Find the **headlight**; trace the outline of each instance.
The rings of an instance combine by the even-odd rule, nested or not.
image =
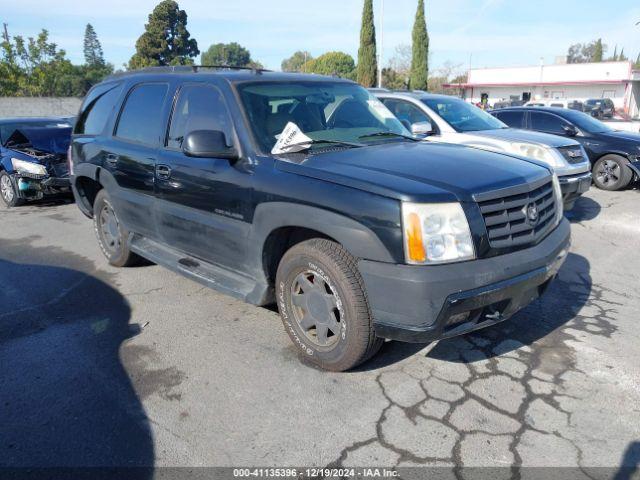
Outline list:
[[[554,172],[553,177],[553,185],[554,193],[556,201],[556,214],[555,225],[559,224],[562,218],[563,214],[563,198],[560,183],[557,175]]]
[[[460,203],[423,204],[409,203],[402,203],[402,210],[403,229],[406,261],[410,264],[432,264],[456,262],[475,258],[475,251],[467,219]]]
[[[46,175],[47,173],[45,166],[38,164],[14,158],[11,159],[13,169],[19,173],[23,173],[37,175]]]
[[[514,153],[529,158],[541,161],[553,167],[560,168],[565,167],[566,163],[559,153],[557,156],[552,149],[539,145],[528,143],[515,142],[511,144]]]

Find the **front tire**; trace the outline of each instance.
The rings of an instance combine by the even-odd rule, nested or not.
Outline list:
[[[617,155],[606,155],[596,161],[593,168],[592,175],[594,183],[598,188],[611,191],[620,190],[626,188],[633,178],[633,174],[627,164],[625,159]]]
[[[129,237],[129,232],[120,224],[108,194],[103,188],[96,196],[94,203],[94,209],[93,216],[94,228],[100,248],[110,264],[117,267],[127,267],[137,265],[141,263],[141,258],[130,250],[128,241]]]
[[[363,282],[357,267],[355,258],[335,242],[323,239],[311,239],[296,245],[286,252],[279,265],[276,278],[276,290],[279,310],[285,329],[296,347],[307,360],[326,370],[343,371],[353,368],[375,355],[383,344],[383,340],[375,336]]]
[[[10,175],[5,171],[0,171],[0,197],[5,205],[9,208],[16,207],[24,204],[24,200],[20,198],[15,184],[12,179]]]

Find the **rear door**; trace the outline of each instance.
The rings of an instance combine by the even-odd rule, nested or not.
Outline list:
[[[493,115],[507,125],[512,128],[525,128],[525,121],[524,123],[525,115],[525,111],[514,111],[504,110],[506,111],[494,112]]]
[[[233,123],[222,92],[214,85],[207,83],[188,83],[182,85],[176,96],[164,147],[159,154],[156,169],[159,229],[163,242],[188,254],[214,264],[236,268],[246,262],[246,240],[249,230],[248,218],[252,196],[251,183],[251,172],[228,159],[218,158],[198,158],[186,156],[182,151],[182,142],[188,133],[198,130],[215,130],[224,132],[228,146],[237,145]]]
[[[165,122],[163,114],[169,88],[168,83],[158,82],[136,84],[130,89],[122,105],[112,136],[105,144],[104,166],[113,176],[117,185],[110,193],[119,219],[129,230],[151,238],[158,238],[154,209],[155,195],[155,165],[163,134]]]

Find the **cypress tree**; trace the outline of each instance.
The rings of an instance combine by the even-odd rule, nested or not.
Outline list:
[[[96,32],[91,24],[87,24],[85,29],[84,40],[84,47],[83,51],[86,65],[91,66],[104,66],[105,63],[103,55],[103,51],[99,40],[98,40]]]
[[[373,8],[373,4],[372,0],[365,0],[363,9],[361,30],[360,35],[360,46],[358,52],[357,77],[357,81],[365,87],[373,87],[376,85],[377,69],[377,56]]]
[[[410,88],[416,90],[426,90],[428,79],[428,58],[429,40],[426,23],[425,16],[424,0],[418,0],[418,7],[413,28],[412,37],[412,58],[410,82]]]
[[[616,44],[614,51],[614,53],[612,59],[613,61],[617,61],[618,59],[617,49],[617,45]]]

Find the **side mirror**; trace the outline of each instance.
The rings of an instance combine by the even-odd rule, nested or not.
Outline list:
[[[572,137],[578,135],[578,131],[576,127],[572,125],[565,125],[562,127],[566,135]]]
[[[430,121],[424,121],[422,122],[418,122],[411,125],[411,133],[415,135],[428,135],[433,133],[433,127]]]
[[[227,146],[226,136],[222,131],[212,130],[197,130],[188,133],[184,138],[182,150],[184,154],[191,157],[208,158],[220,158],[234,160],[238,159],[238,154],[235,148]]]

